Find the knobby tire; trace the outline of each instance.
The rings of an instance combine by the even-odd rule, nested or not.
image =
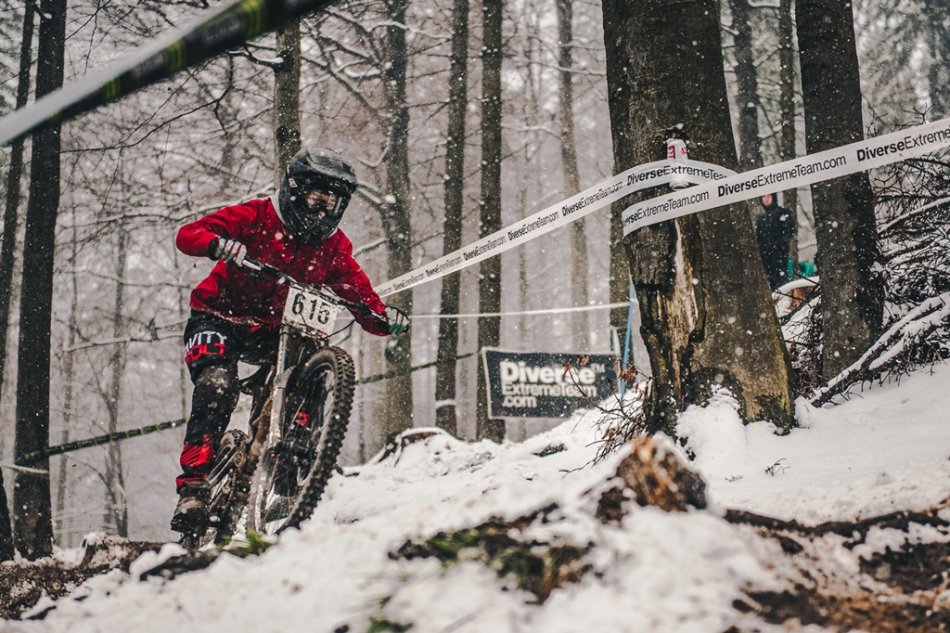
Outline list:
[[[307,445],[306,456],[275,455],[267,454],[261,455],[248,503],[248,528],[264,534],[276,534],[288,528],[296,527],[311,516],[335,469],[349,420],[355,388],[355,369],[352,359],[344,350],[334,347],[327,347],[317,351],[293,377],[286,391],[284,416],[282,422],[285,441],[296,446]],[[287,493],[289,488],[293,488],[283,499],[290,509],[276,520],[265,520],[275,493],[282,485]],[[287,481],[289,471],[295,478],[294,485]],[[307,433],[307,441],[302,440],[302,433]],[[309,421],[310,429],[301,421]]]

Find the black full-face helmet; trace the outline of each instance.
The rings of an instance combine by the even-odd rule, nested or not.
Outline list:
[[[301,150],[290,160],[280,187],[278,201],[285,224],[293,236],[309,244],[320,244],[336,231],[357,184],[357,179],[350,165],[334,152],[319,148]]]

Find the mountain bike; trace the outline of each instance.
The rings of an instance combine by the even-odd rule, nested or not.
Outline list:
[[[349,353],[328,343],[339,309],[346,308],[385,320],[362,304],[348,302],[323,290],[299,282],[272,266],[246,258],[241,265],[255,275],[270,277],[289,287],[280,330],[276,357],[241,359],[260,366],[256,372],[240,381],[241,391],[252,397],[249,432],[229,428],[221,439],[214,465],[207,478],[211,492],[208,524],[182,536],[181,543],[192,550],[213,542],[224,544],[244,520],[245,529],[269,536],[298,525],[310,517],[336,467],[351,411],[355,385],[355,368]]]

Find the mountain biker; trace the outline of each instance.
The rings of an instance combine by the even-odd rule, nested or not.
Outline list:
[[[239,398],[238,359],[274,355],[288,286],[269,279],[256,277],[241,267],[246,257],[274,266],[303,283],[328,287],[344,300],[368,306],[374,315],[352,312],[356,320],[366,331],[379,336],[402,334],[407,328],[406,316],[395,308],[384,305],[352,254],[352,244],[338,226],[358,182],[352,169],[339,155],[323,149],[303,149],[291,159],[276,195],[223,208],[179,229],[175,246],[185,254],[218,260],[210,274],[193,289],[190,302],[192,313],[184,329],[185,362],[195,389],[180,460],[182,472],[176,480],[179,499],[171,522],[173,530],[184,532],[207,524],[210,492],[205,478],[213,465],[216,450]]]

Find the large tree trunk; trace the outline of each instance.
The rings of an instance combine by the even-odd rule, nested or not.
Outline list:
[[[467,61],[469,0],[455,0],[453,7],[451,60],[450,65],[447,138],[446,143],[444,200],[445,216],[443,227],[443,253],[451,253],[461,248],[464,178],[465,133],[467,98]],[[456,359],[458,351],[458,319],[442,317],[439,324],[435,394],[436,426],[457,436]],[[459,313],[460,299],[460,273],[456,272],[445,277],[442,283],[440,309],[441,315],[453,315]]]
[[[275,187],[279,187],[288,163],[301,147],[299,95],[300,69],[300,43],[299,20],[291,20],[276,31],[276,49],[281,62],[274,70],[274,102],[273,129],[275,148]]]
[[[564,198],[572,196],[580,191],[580,186],[573,107],[573,61],[572,57],[573,39],[573,0],[554,0],[557,7],[560,81],[559,86],[559,116],[561,132],[561,156],[565,187]],[[573,272],[571,285],[572,293],[573,306],[587,306],[589,302],[588,283],[589,262],[585,218],[572,223],[571,233]],[[576,313],[573,322],[573,341],[577,352],[586,351],[590,340],[589,312],[583,311]]]
[[[49,442],[49,409],[51,314],[55,244],[55,229],[60,197],[60,126],[54,124],[35,134],[32,143],[31,178],[27,210],[21,290],[15,449],[18,454],[46,448]],[[52,554],[52,530],[49,476],[21,472],[17,475],[13,498],[15,539],[18,551],[27,559],[35,559]],[[40,24],[36,92],[38,98],[59,88],[63,82],[66,0],[42,0],[40,10],[45,17]],[[32,465],[37,469],[48,470],[50,460],[42,459]]]
[[[483,3],[483,46],[482,50],[483,84],[481,134],[482,138],[480,224],[479,235],[484,236],[501,230],[501,161],[502,157],[501,106],[502,28],[503,0]],[[501,308],[501,256],[494,256],[482,261],[479,270],[479,313],[499,313]],[[483,370],[477,371],[476,439],[490,439],[499,443],[504,439],[505,427],[503,420],[488,418],[487,386]],[[478,350],[498,346],[500,342],[500,316],[478,318]]]
[[[739,116],[738,127],[740,151],[738,156],[741,172],[761,167],[762,161],[760,146],[758,119],[758,106],[759,102],[757,73],[752,46],[752,26],[750,21],[751,11],[749,0],[730,0],[729,4],[732,16],[733,36],[737,90],[737,100]]]
[[[391,23],[386,26],[387,59],[391,62],[386,68],[386,93],[390,123],[386,172],[387,185],[391,202],[385,205],[383,212],[383,228],[389,244],[388,271],[390,280],[412,269],[411,250],[409,155],[408,135],[409,111],[406,96],[407,71],[406,14],[407,0],[387,0],[386,4]],[[400,374],[386,382],[386,409],[383,434],[387,437],[413,427],[413,408],[411,362],[411,335],[390,339],[387,353],[390,369]],[[412,292],[403,292],[393,297],[392,304],[409,314],[412,314]]]
[[[817,258],[822,290],[823,347],[822,352],[823,377],[828,380],[857,360],[880,334],[883,316],[883,283],[878,267],[881,261],[877,242],[872,193],[866,171],[853,175],[815,184],[811,186],[818,248]],[[860,86],[851,3],[844,0],[797,0],[796,13],[806,128],[806,149],[809,154],[862,140],[863,136]]]
[[[23,162],[23,139],[17,139],[11,146],[10,166],[7,176],[3,233],[0,243],[0,393],[2,393],[5,376],[7,348],[7,336],[10,319],[10,307],[12,295],[12,283],[15,255],[18,213]],[[19,61],[19,69],[16,102],[16,109],[24,107],[28,101],[32,55],[34,8],[33,3],[24,3],[23,27]],[[0,470],[0,561],[12,559],[14,554],[13,536],[2,470]]]
[[[729,388],[737,399],[743,420],[769,419],[784,427],[793,421],[788,364],[765,276],[756,256],[757,248],[747,207],[743,202],[639,230],[625,242],[630,269],[640,304],[643,336],[651,361],[656,386],[647,407],[650,429],[672,431],[676,413],[690,403],[701,402],[719,387]],[[683,3],[676,0],[644,0],[633,13],[623,0],[608,0],[603,3],[610,113],[617,172],[662,156],[664,135],[656,133],[681,122],[703,152],[694,157],[734,169],[737,165],[726,96],[717,3],[711,0]]]

